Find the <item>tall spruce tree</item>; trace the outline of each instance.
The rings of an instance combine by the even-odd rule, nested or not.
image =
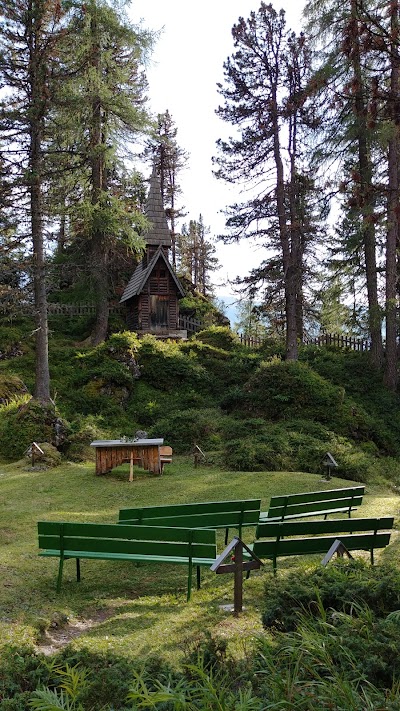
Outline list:
[[[75,235],[85,247],[90,279],[90,291],[96,302],[96,318],[91,340],[95,345],[107,338],[110,292],[110,261],[116,242],[122,241],[132,250],[138,252],[143,245],[138,228],[138,213],[132,213],[132,205],[122,199],[115,177],[120,171],[119,164],[129,151],[129,145],[142,133],[148,129],[149,117],[145,107],[147,82],[143,70],[144,58],[152,43],[152,37],[148,32],[136,30],[130,25],[120,3],[113,7],[101,0],[90,0],[85,3],[76,3],[63,48],[63,59],[69,80],[64,82],[58,118],[61,127],[66,120],[68,129],[66,152],[72,154],[79,172],[80,198],[76,204],[71,206],[70,217]],[[73,125],[67,118],[66,113],[72,117]]]
[[[35,359],[35,397],[45,405],[51,400],[48,355],[48,323],[47,319],[45,218],[44,195],[49,177],[46,163],[47,155],[46,146],[52,131],[52,125],[49,116],[58,75],[58,45],[64,23],[63,11],[60,2],[45,0],[0,0],[0,84],[2,88],[0,104],[0,140],[3,146],[3,166],[9,176],[15,213],[19,212],[19,236],[25,239],[31,251],[34,292],[36,350]]]
[[[319,61],[316,74],[316,80],[320,88],[320,102],[324,105],[321,127],[321,144],[324,148],[318,150],[318,158],[328,166],[336,165],[337,172],[341,177],[341,208],[347,216],[342,223],[352,224],[353,228],[347,235],[342,235],[343,262],[344,274],[348,274],[349,263],[353,263],[358,272],[362,271],[368,303],[368,318],[371,341],[371,352],[374,363],[379,367],[383,360],[382,325],[382,309],[379,302],[377,217],[379,202],[376,173],[377,147],[376,113],[377,109],[376,85],[377,71],[382,72],[382,66],[378,68],[376,52],[367,40],[369,16],[373,3],[369,1],[349,0],[340,4],[333,0],[309,0],[305,8],[309,32],[315,35]],[[339,245],[336,234],[334,249],[336,253]],[[355,264],[354,255],[359,252],[359,262]]]
[[[216,254],[216,247],[212,240],[207,239],[207,235],[210,231],[204,224],[202,214],[197,220],[190,220],[189,225],[183,224],[177,243],[179,259],[178,265],[179,273],[190,281],[201,295],[206,296],[212,295],[212,286],[210,277],[211,273],[219,269],[219,263]]]
[[[306,216],[308,202],[303,191],[314,188],[309,176],[304,149],[305,128],[314,122],[312,104],[307,104],[306,88],[310,74],[310,55],[305,35],[297,36],[287,30],[284,10],[277,12],[273,7],[262,2],[258,12],[252,12],[247,21],[241,18],[232,30],[235,52],[224,64],[225,83],[218,86],[225,103],[216,110],[219,116],[238,130],[238,134],[226,141],[218,141],[219,155],[215,160],[217,177],[230,182],[242,181],[253,196],[244,203],[231,206],[227,212],[228,235],[224,238],[226,242],[236,241],[244,237],[262,240],[265,248],[279,253],[279,260],[269,257],[250,275],[252,284],[261,283],[274,274],[277,266],[284,295],[286,326],[286,357],[295,360],[298,354],[298,340],[303,335],[303,287],[305,271],[305,254],[312,232],[310,215]],[[300,203],[303,210],[302,219],[298,217]]]

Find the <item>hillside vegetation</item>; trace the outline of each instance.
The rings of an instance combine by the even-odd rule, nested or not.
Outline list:
[[[251,350],[240,345],[235,335],[227,328],[215,327],[203,331],[189,341],[179,343],[158,341],[152,335],[138,340],[136,334],[120,330],[122,324],[114,323],[114,331],[106,342],[94,348],[85,345],[91,322],[81,318],[54,318],[51,324],[50,359],[52,390],[55,407],[44,411],[31,398],[34,382],[34,344],[32,323],[28,320],[0,327],[0,445],[2,457],[9,461],[20,459],[32,441],[52,443],[70,461],[84,461],[92,456],[90,442],[96,438],[118,438],[142,429],[152,436],[161,436],[177,453],[188,454],[196,443],[207,453],[208,462],[224,468],[245,471],[296,471],[321,472],[321,463],[326,451],[330,451],[339,465],[338,476],[358,481],[378,480],[382,477],[397,485],[400,471],[400,420],[399,397],[384,389],[381,374],[372,367],[368,354],[330,348],[303,347],[298,362],[284,361],[280,342],[266,342],[262,348]]]

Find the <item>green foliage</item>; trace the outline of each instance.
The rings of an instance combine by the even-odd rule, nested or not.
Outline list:
[[[157,420],[150,432],[152,436],[158,435],[163,437],[170,442],[177,453],[186,453],[190,452],[195,444],[199,445],[202,449],[206,449],[214,450],[220,443],[220,437],[219,433],[220,429],[221,414],[218,409],[205,408],[200,410],[192,409],[177,411],[165,415]]]
[[[342,711],[362,711],[368,710],[397,711],[399,702],[398,627],[390,629],[383,620],[373,624],[369,609],[365,607],[360,617],[341,614],[332,619],[327,616],[317,621],[307,614],[299,615],[299,624],[295,633],[275,633],[272,640],[267,637],[260,639],[259,651],[254,660],[253,676],[258,682],[255,693],[265,701],[264,709],[303,709],[307,711],[317,711],[335,709]]]
[[[24,395],[27,393],[26,387],[21,379],[8,373],[6,374],[0,372],[0,403],[7,403]]]
[[[2,455],[8,459],[19,459],[24,453],[32,442],[47,442],[51,444],[57,444],[57,428],[60,424],[64,429],[68,429],[66,423],[62,423],[55,409],[51,404],[43,405],[36,400],[32,398],[21,402],[17,400],[13,401],[8,405],[0,408],[0,439]]]
[[[11,645],[2,650],[2,654],[0,658],[0,711],[26,711],[32,691],[39,686],[49,683],[50,677],[49,672],[45,665],[43,656],[36,654],[33,648],[26,646]]]
[[[184,385],[199,386],[208,380],[207,372],[197,361],[195,357],[187,356],[177,343],[161,341],[152,336],[144,336],[140,343],[139,361],[141,376],[144,382],[148,383],[161,390],[171,391]]]
[[[32,325],[28,319],[19,319],[16,324],[11,325],[4,322],[0,322],[0,357],[6,358],[10,357],[14,349],[16,348],[20,351],[26,349],[26,344],[27,336],[31,333]]]
[[[263,615],[264,627],[287,632],[296,630],[304,610],[318,616],[328,610],[352,614],[359,605],[368,606],[373,616],[384,618],[391,612],[400,609],[400,571],[393,566],[387,565],[371,566],[359,561],[337,561],[325,567],[320,566],[284,577],[280,576],[268,581],[265,591],[265,605]]]
[[[244,386],[247,397],[247,410],[256,416],[263,415],[272,420],[282,420],[302,416],[322,422],[327,422],[332,419],[332,414],[342,410],[344,395],[344,389],[334,386],[328,381],[317,374],[306,364],[293,361],[282,361],[275,359],[268,362],[263,362]]]
[[[219,349],[227,351],[232,351],[238,346],[239,342],[238,336],[226,326],[211,326],[211,327],[197,333],[195,339]]]

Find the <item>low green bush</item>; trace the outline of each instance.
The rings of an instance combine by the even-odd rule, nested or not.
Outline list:
[[[303,612],[310,612],[318,617],[322,610],[350,613],[356,610],[357,606],[367,606],[374,617],[385,618],[389,613],[400,609],[400,571],[392,565],[379,565],[371,566],[355,560],[343,561],[338,560],[325,567],[319,566],[307,570],[299,571],[286,577],[280,576],[268,581],[265,590],[265,604],[262,620],[266,628],[288,632],[296,629]]]
[[[322,423],[331,421],[333,413],[337,418],[337,413],[342,410],[345,393],[343,389],[335,386],[314,372],[304,363],[274,359],[268,362],[263,362],[244,385],[244,390],[247,397],[247,411],[254,416],[264,416],[272,420],[279,420],[292,419],[297,417],[308,418]]]
[[[27,394],[27,389],[25,385],[19,377],[8,373],[4,373],[0,372],[0,404],[8,404],[13,400]]]
[[[201,341],[202,343],[210,345],[221,350],[230,351],[234,350],[240,343],[238,336],[228,327],[224,326],[212,326],[195,334],[195,340]]]
[[[222,416],[219,410],[210,408],[199,410],[195,409],[191,409],[173,412],[158,419],[149,431],[149,435],[163,437],[170,443],[176,453],[190,453],[196,443],[203,450],[213,450],[221,444],[220,429],[220,423]]]
[[[177,343],[161,341],[152,336],[146,336],[141,339],[138,357],[141,379],[145,382],[160,390],[171,392],[179,390],[182,385],[189,385],[193,387],[204,387],[208,382],[209,377],[205,368],[197,362],[196,357],[188,357]]]
[[[17,401],[13,400],[9,405],[0,407],[0,445],[2,456],[10,460],[16,460],[22,457],[29,446],[33,442],[47,442],[58,447],[65,441],[69,427],[68,423],[62,420],[52,404],[44,405],[32,398]]]

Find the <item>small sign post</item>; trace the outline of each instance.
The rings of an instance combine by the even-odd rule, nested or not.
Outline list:
[[[44,452],[36,442],[32,442],[32,443],[28,451],[30,450],[32,468],[33,468],[35,464],[36,456],[44,456]]]
[[[332,474],[332,470],[336,468],[339,466],[330,452],[327,452],[322,462],[322,464],[325,468],[326,472],[324,477],[326,481],[330,481]]]
[[[261,560],[247,547],[239,537],[235,536],[225,549],[211,566],[210,570],[218,574],[234,573],[234,603],[231,609],[236,617],[243,611],[243,572],[249,572],[260,568],[263,564]],[[243,553],[245,549],[250,556],[250,560],[244,560]],[[231,563],[225,563],[224,561],[231,554]]]
[[[200,461],[205,461],[206,459],[205,455],[198,445],[194,445],[193,451],[194,457],[194,467],[197,468]]]

